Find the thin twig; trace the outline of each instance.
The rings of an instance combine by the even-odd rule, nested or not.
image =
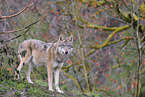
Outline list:
[[[5,0],[1,0],[0,3],[1,3]]]
[[[23,35],[29,31],[30,29],[29,27],[24,33],[17,35],[17,36],[7,40],[4,40],[4,42],[8,42],[17,38]]]
[[[34,4],[34,2],[32,3],[27,5],[24,9],[17,13],[9,16],[1,16],[0,19],[11,18],[16,16],[22,13],[23,12],[29,7]]]
[[[26,28],[22,28],[22,29],[11,31],[0,32],[0,34],[4,34],[16,32],[24,30]]]
[[[4,34],[16,32],[21,31],[30,27],[38,22],[39,22],[39,20],[23,28],[17,30],[11,31],[0,32],[0,34]]]

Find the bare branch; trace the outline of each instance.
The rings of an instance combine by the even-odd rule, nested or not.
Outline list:
[[[4,34],[16,32],[24,30],[26,28],[22,28],[22,29],[11,31],[0,32],[0,34]]]
[[[11,18],[16,16],[22,13],[23,12],[29,7],[34,4],[34,2],[29,4],[28,4],[24,9],[17,13],[9,16],[1,16],[0,19]]]
[[[101,91],[105,92],[108,96],[113,97],[108,91],[103,89],[97,88],[94,90]]]
[[[113,31],[117,29],[119,27],[108,27],[100,26],[89,23],[88,23],[87,27],[86,25],[79,25],[79,27],[83,28],[88,27],[96,29],[101,29],[107,31]]]
[[[88,4],[88,6],[93,6],[100,7],[106,4],[105,0],[98,1],[94,0],[82,0],[80,1],[84,4]]]
[[[7,40],[4,40],[4,42],[8,42],[17,38],[23,35],[29,31],[30,29],[29,27],[24,33],[17,35],[17,36]]]
[[[86,57],[90,56],[92,54],[96,51],[94,48],[93,50],[86,54]]]
[[[0,3],[1,3],[5,0],[1,0]]]
[[[73,64],[66,66],[62,66],[61,70],[62,69],[69,69],[72,65]]]
[[[63,71],[62,71],[65,75],[72,79],[81,90],[81,87],[77,80],[72,76],[67,73]]]
[[[38,22],[39,20],[25,27],[18,30],[10,31],[0,32],[0,34],[4,34],[16,32],[21,31],[30,27]]]
[[[126,44],[127,44],[129,40],[134,39],[134,37],[124,37],[120,39],[112,42],[109,42],[108,45],[114,44],[119,42],[123,40],[126,40],[125,44],[122,45],[123,48]]]
[[[93,24],[92,24],[89,22],[81,18],[78,18],[81,22],[86,24],[88,25],[77,25],[82,28],[88,27],[92,28],[105,30],[108,31],[113,31],[119,28],[120,27],[110,27],[100,26]]]
[[[126,8],[130,11],[132,10],[127,6],[125,1],[123,0],[122,1],[123,3]]]
[[[116,40],[112,42],[110,42],[105,46],[104,47],[117,43],[123,40],[127,40],[126,41],[121,47],[121,48],[125,46],[129,41],[130,40],[135,38],[133,37],[125,37],[123,38],[122,38],[118,40]],[[96,50],[94,49],[99,49],[99,46],[94,47],[90,46],[89,48],[93,48],[93,50],[89,52],[86,56],[87,57],[94,53]]]
[[[107,37],[106,41],[102,45],[98,45],[98,44],[94,46],[94,45],[86,46],[90,48],[99,49],[103,47],[106,47],[106,46],[110,45],[110,42],[109,42],[111,38],[114,36],[115,34],[123,30],[128,29],[130,27],[129,25],[126,25],[127,26],[119,27],[114,31]],[[114,42],[115,44],[117,41]],[[113,44],[112,42],[111,44]],[[118,41],[118,42],[120,42]],[[121,41],[121,40],[120,40]]]

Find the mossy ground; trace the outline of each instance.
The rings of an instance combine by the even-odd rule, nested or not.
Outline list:
[[[102,97],[102,96],[95,93],[80,93],[79,91],[75,90],[71,90],[65,85],[60,88],[64,91],[64,93],[59,93],[55,91],[51,92],[53,91],[48,91],[48,88],[47,83],[40,81],[42,80],[37,80],[35,84],[31,84],[26,81],[20,80],[2,80],[4,81],[0,81],[0,97],[2,96],[3,97]]]

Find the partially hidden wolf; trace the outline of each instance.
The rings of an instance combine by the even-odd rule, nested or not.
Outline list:
[[[32,39],[26,40],[19,45],[18,51],[20,59],[20,63],[17,69],[17,71],[19,71],[20,72],[23,66],[27,63],[29,63],[29,66],[27,74],[27,79],[29,83],[33,83],[30,78],[30,74],[32,70],[35,65],[40,66],[45,65],[47,69],[48,76],[49,90],[54,91],[52,88],[53,78],[53,73],[54,71],[55,86],[57,91],[61,93],[63,93],[62,89],[61,91],[58,85],[59,83],[59,76],[60,70],[63,65],[64,61],[66,61],[68,57],[71,53],[72,52],[74,47],[73,42],[73,38],[72,34],[69,38],[64,39],[62,35],[60,35],[58,41],[55,43],[46,43],[39,40]],[[19,78],[19,74],[17,73],[16,74]]]

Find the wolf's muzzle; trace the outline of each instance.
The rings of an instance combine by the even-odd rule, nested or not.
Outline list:
[[[65,51],[66,56],[68,53],[68,51]]]

